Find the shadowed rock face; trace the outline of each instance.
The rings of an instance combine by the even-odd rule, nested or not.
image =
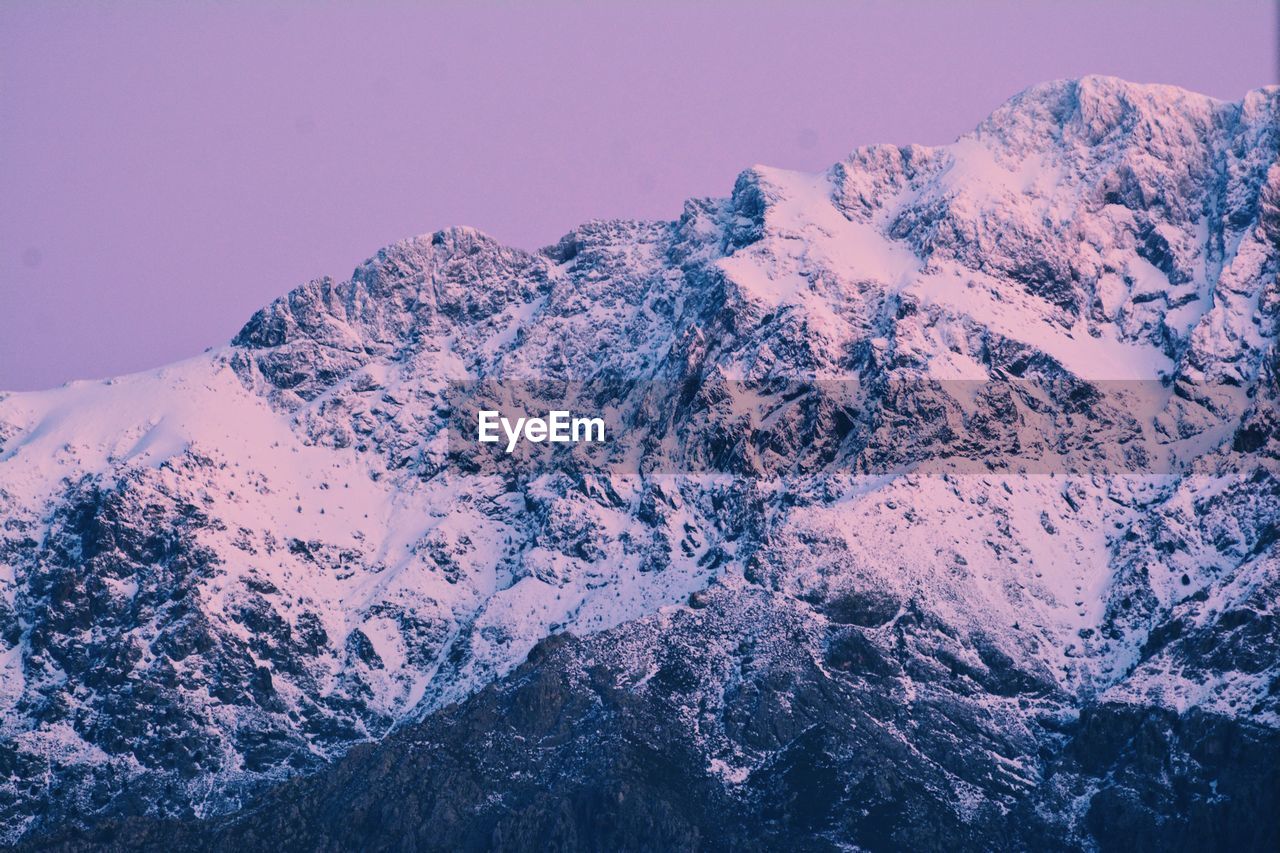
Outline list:
[[[204,823],[131,819],[41,841],[41,849],[382,850],[831,849],[850,844],[870,850],[998,848],[1140,850],[1271,849],[1279,838],[1277,821],[1265,813],[1280,791],[1280,739],[1274,730],[1195,711],[1186,714],[1107,703],[1089,705],[1078,719],[1032,718],[1015,727],[948,677],[926,685],[908,706],[895,703],[891,673],[851,665],[799,616],[760,592],[742,596],[714,588],[695,611],[649,620],[585,640],[559,635],[540,643],[522,666],[463,702],[349,754],[321,773],[277,788],[244,813]],[[1090,799],[1082,821],[1069,820],[1072,802],[1084,792]],[[766,756],[749,771],[724,762],[724,757]],[[638,679],[630,653],[643,646],[647,668]],[[826,645],[826,661],[806,657]],[[962,795],[969,809],[956,813]]]
[[[385,248],[344,282],[311,281],[258,312],[226,349],[149,374],[0,398],[0,816],[5,839],[36,849],[993,849],[1274,849],[1278,840],[1280,434],[1277,90],[1261,90],[1232,105],[1172,89],[1088,77],[1029,89],[951,147],[861,148],[821,176],[751,168],[726,199],[691,201],[675,223],[592,222],[538,254],[509,249],[470,229],[452,229]],[[600,455],[487,453],[458,439],[475,399],[538,401],[568,394],[606,413],[617,442]]]

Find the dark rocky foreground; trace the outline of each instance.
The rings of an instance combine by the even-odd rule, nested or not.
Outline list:
[[[1280,841],[1280,732],[1216,715],[1105,703],[1086,706],[1076,718],[1062,714],[1046,684],[1029,691],[1043,707],[1024,728],[976,697],[972,673],[958,672],[939,650],[891,659],[867,635],[868,625],[834,623],[818,634],[801,614],[763,592],[736,593],[720,588],[699,596],[695,609],[585,640],[562,634],[546,639],[511,675],[375,744],[362,745],[320,774],[285,783],[242,812],[205,822],[132,818],[32,842],[18,850],[334,850],[988,850],[992,849],[1142,851],[1275,850]],[[770,759],[729,786],[708,768],[716,754],[770,754]],[[1012,695],[1032,686],[998,664],[982,677],[991,691]],[[904,666],[920,675],[920,695],[901,705],[892,681]],[[621,662],[623,650],[652,642],[643,674]],[[890,629],[901,637],[912,628],[909,613]],[[957,780],[970,806],[957,813]]]

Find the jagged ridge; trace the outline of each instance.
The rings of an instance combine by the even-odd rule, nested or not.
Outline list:
[[[703,764],[708,815],[753,813],[744,803],[778,789],[772,773],[798,749],[801,775],[829,765],[848,801],[837,798],[816,818],[782,820],[778,831],[855,844],[933,843],[901,835],[906,817],[868,807],[840,823],[830,823],[841,803],[859,801],[847,773],[868,751],[897,749],[912,794],[883,800],[930,814],[938,838],[985,846],[1029,807],[1058,815],[1033,822],[1035,839],[1092,844],[1097,813],[1151,799],[1152,791],[1118,795],[1116,769],[1070,757],[1094,720],[1151,714],[1163,732],[1190,713],[1273,748],[1276,719],[1277,340],[1280,167],[1276,88],[1230,103],[1106,78],[1052,83],[1026,91],[950,147],[876,146],[855,151],[824,176],[753,167],[726,199],[690,201],[676,223],[590,222],[539,254],[505,248],[470,228],[395,244],[361,266],[348,282],[311,281],[256,314],[226,349],[153,373],[0,400],[0,700],[7,715],[0,749],[0,815],[11,838],[115,815],[230,812],[266,783],[326,765],[354,744],[426,716],[425,742],[439,744],[437,709],[497,680],[554,633],[593,635],[575,661],[620,649],[607,670],[617,689],[652,694],[681,744],[683,767]],[[939,435],[924,428],[962,422],[980,439],[957,450],[970,460],[999,456],[995,426],[1030,417],[1025,400],[968,403],[920,381],[1019,377],[1074,386],[1112,379],[1148,379],[1170,391],[1149,428],[1166,441],[1196,448],[1197,462],[1157,476],[1131,469],[1109,478],[913,473]],[[451,380],[558,378],[594,382],[611,401],[694,427],[698,475],[650,477],[607,470],[546,470],[530,480],[499,466],[469,466],[447,443]],[[645,626],[711,585],[713,632],[675,617],[666,641],[682,651],[652,661],[653,636]],[[853,412],[813,387],[800,398],[780,392],[780,382],[857,379],[870,390]],[[766,400],[778,427],[739,421],[721,404],[727,381]],[[765,616],[794,627],[747,677]],[[1218,803],[1206,780],[1229,764],[1191,763],[1189,794]],[[770,709],[768,735],[753,733],[734,689]],[[697,648],[737,649],[701,667]],[[852,714],[870,741],[839,734]],[[601,717],[583,716],[571,731],[591,735]],[[1157,825],[1175,805],[1141,806]],[[813,691],[825,698],[797,710],[791,700]]]

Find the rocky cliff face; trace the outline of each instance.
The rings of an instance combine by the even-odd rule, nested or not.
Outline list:
[[[1231,105],[1166,87],[1091,78],[1031,88],[950,147],[861,148],[820,176],[750,168],[727,199],[690,201],[675,223],[590,222],[536,255],[506,248],[470,229],[448,230],[386,248],[343,282],[311,281],[257,313],[228,347],[156,372],[0,399],[0,817],[8,840],[68,846],[363,847],[385,849],[666,846],[1193,848],[1275,846],[1279,777],[1280,413],[1280,91],[1260,90]],[[616,455],[514,457],[466,443],[456,429],[476,382],[496,393],[574,393],[609,414]]]

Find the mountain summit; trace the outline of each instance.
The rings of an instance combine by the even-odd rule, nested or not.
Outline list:
[[[676,222],[590,221],[536,254],[505,247],[473,229],[453,228],[386,247],[343,282],[312,280],[258,311],[225,348],[148,373],[0,397],[0,819],[5,840],[43,846],[404,849],[681,847],[1262,849],[1280,841],[1280,619],[1280,88],[1260,89],[1231,104],[1167,87],[1090,77],[1029,88],[951,146],[861,147],[820,175],[753,166],[723,199],[691,199]],[[537,464],[484,455],[456,440],[459,388],[538,386],[582,387],[644,453],[634,467],[556,456]]]

